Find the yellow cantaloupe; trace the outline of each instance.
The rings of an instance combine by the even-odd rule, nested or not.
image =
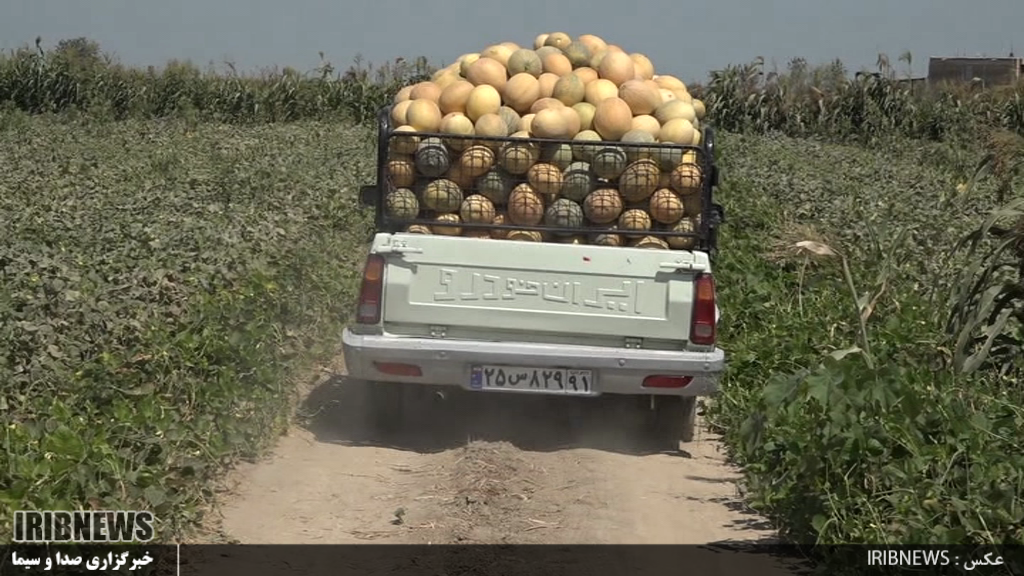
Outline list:
[[[565,104],[553,97],[539,99],[531,106],[530,111],[532,113],[536,113],[542,110],[550,108],[558,108],[565,107]]]
[[[581,130],[590,130],[592,127],[593,118],[596,111],[596,106],[588,102],[581,102],[571,107],[576,112],[579,117],[581,126]]]
[[[392,126],[401,126],[407,124],[407,111],[412,102],[411,100],[405,100],[393,105],[390,115]]]
[[[650,134],[654,139],[658,138],[661,128],[661,123],[654,117],[650,115],[638,115],[633,118],[631,124],[631,130],[638,130]]]
[[[471,64],[468,69],[466,79],[476,86],[485,85],[489,85],[501,91],[504,87],[507,81],[507,69],[501,63],[494,59],[481,57]]]
[[[605,47],[609,52],[626,53],[620,46],[613,44],[609,44]]]
[[[592,68],[588,66],[584,66],[576,69],[572,73],[577,76],[582,80],[585,85],[599,78],[597,71]]]
[[[460,61],[460,75],[464,78],[468,78],[468,71],[470,66],[480,58],[480,53],[473,53],[464,56]]]
[[[567,128],[567,138],[572,138],[582,129],[582,122],[580,117],[574,109],[570,107],[566,107],[562,108],[552,108],[561,114],[565,120]]]
[[[559,52],[547,54],[542,57],[542,65],[544,73],[551,73],[561,77],[571,73],[573,69],[570,60],[563,54]]]
[[[584,142],[596,142],[601,140],[601,136],[594,130],[583,130],[573,137],[573,142],[582,142],[578,144],[571,145],[574,159],[583,161],[590,162],[598,148],[596,145],[589,145]]]
[[[456,163],[445,173],[444,178],[450,180],[456,184],[460,189],[465,190],[471,188],[475,179],[464,165]]]
[[[540,90],[540,98],[548,98],[552,96],[555,85],[560,78],[558,75],[551,73],[543,73],[538,79]]]
[[[593,122],[594,129],[606,140],[617,140],[630,130],[633,114],[628,104],[620,98],[612,97],[604,100],[597,104]]]
[[[502,104],[499,91],[491,85],[483,84],[484,85],[475,86],[470,93],[466,103],[466,115],[471,120],[475,122],[482,115],[490,113],[497,114]]]
[[[453,64],[446,67],[436,70],[430,77],[429,81],[435,83],[445,75],[458,72],[458,64]]]
[[[505,137],[509,134],[509,130],[503,118],[498,113],[486,113],[479,117],[474,124],[474,132],[476,136],[491,137]]]
[[[409,95],[410,100],[426,99],[437,103],[441,93],[441,88],[437,86],[434,82],[424,81],[414,85]]]
[[[442,115],[437,103],[428,99],[418,99],[411,102],[406,111],[406,118],[408,124],[420,132],[436,132],[440,126]]]
[[[566,32],[555,32],[548,35],[545,40],[545,46],[551,46],[563,51],[572,41],[571,37]]]
[[[684,145],[692,145],[693,142],[695,129],[688,119],[680,118],[673,118],[662,124],[659,136],[659,141],[665,143],[672,143]]]
[[[465,112],[466,103],[472,90],[474,89],[474,85],[466,80],[459,80],[451,84],[444,89],[441,94],[438,101],[439,107],[443,114],[447,114],[453,112]]]
[[[393,100],[395,104],[405,101],[410,100],[410,95],[415,85],[410,85],[402,88],[397,92]]]
[[[625,82],[635,78],[635,66],[631,58],[626,54],[622,52],[613,52],[609,51],[601,61],[597,69],[600,77],[612,81],[616,86],[620,86]]]
[[[589,34],[586,34],[579,36],[578,40],[590,50],[591,54],[595,54],[607,48],[607,43],[601,38],[595,35]]]
[[[628,104],[634,115],[644,115],[653,113],[662,103],[662,99],[658,90],[648,85],[642,80],[632,79],[621,84],[617,95]]]
[[[532,122],[535,116],[533,113],[529,113],[522,116],[517,127],[517,131],[520,132],[531,133]]]
[[[450,85],[463,79],[457,69],[452,71],[447,71],[439,76],[434,82],[442,91]]]
[[[588,83],[585,87],[585,92],[584,101],[596,106],[605,99],[618,96],[619,92],[618,86],[610,80],[601,78]]]
[[[586,86],[580,77],[571,73],[560,78],[556,83],[553,90],[552,97],[560,101],[567,106],[572,106],[584,100]]]
[[[693,98],[692,97],[687,90],[673,90],[678,100],[682,101],[686,103],[692,103]]]
[[[535,51],[543,47],[550,33],[543,33],[536,36],[533,45]]]
[[[667,102],[672,100],[676,100],[677,98],[676,94],[672,91],[664,88],[659,88],[659,93],[661,94],[663,102]]]
[[[398,127],[393,130],[394,135],[390,140],[390,147],[395,153],[409,155],[413,154],[416,150],[420,142],[420,138],[415,135],[416,129],[408,125],[404,125]]]
[[[518,113],[525,113],[540,97],[540,81],[528,72],[522,72],[515,75],[508,80],[503,91],[504,101],[505,105],[513,109]]]
[[[653,115],[660,123],[664,124],[670,120],[679,118],[688,120],[692,123],[696,118],[696,111],[692,105],[677,99],[665,102],[654,111]]]
[[[674,76],[668,75],[658,75],[652,78],[658,85],[661,88],[672,91],[679,90],[686,90],[687,88],[683,82]]]
[[[654,75],[654,67],[652,62],[646,55],[639,53],[634,53],[629,55],[634,65],[635,76],[645,80],[651,80]]]
[[[530,132],[535,136],[541,138],[567,138],[571,137],[568,123],[565,117],[559,109],[551,108],[547,108],[536,113],[531,124]]]
[[[704,118],[706,113],[706,109],[705,105],[703,101],[699,99],[692,99],[692,105],[695,110],[696,117],[699,121]]]
[[[510,57],[513,51],[509,46],[498,44],[487,47],[480,53],[482,58],[490,58],[500,63],[504,69],[507,65]]]
[[[498,229],[493,229],[489,231],[492,239],[505,239],[508,235],[508,230]],[[499,226],[508,224],[507,223],[505,214],[496,214],[492,222],[492,225]]]
[[[439,126],[438,131],[445,134],[464,135],[468,136],[474,133],[474,122],[464,114],[459,112],[452,112],[443,117]]]

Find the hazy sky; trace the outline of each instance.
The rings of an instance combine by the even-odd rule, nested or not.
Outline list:
[[[89,36],[126,63],[159,65],[172,58],[190,59],[199,64],[233,62],[242,69],[287,65],[308,71],[317,65],[322,50],[335,67],[345,69],[358,52],[371,62],[421,55],[446,64],[459,56],[505,40],[529,45],[538,33],[560,30],[574,35],[593,33],[632,52],[646,53],[660,72],[677,74],[685,80],[704,80],[708,71],[761,56],[782,66],[792,57],[801,56],[815,63],[841,58],[851,70],[874,65],[879,52],[887,52],[893,62],[906,49],[914,55],[916,76],[925,73],[928,56],[967,54],[1006,56],[1012,47],[1024,55],[1024,0],[817,0],[550,0],[474,0],[415,1],[405,0],[0,0],[0,48],[7,50],[33,41],[38,34],[47,46],[67,37]]]

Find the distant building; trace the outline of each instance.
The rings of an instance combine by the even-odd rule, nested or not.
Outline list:
[[[1024,73],[1024,58],[1014,57],[993,58],[985,57],[954,57],[950,58],[932,57],[929,62],[928,75],[928,83],[933,85],[947,82],[955,83],[980,81],[986,86],[1013,84],[1019,81]]]

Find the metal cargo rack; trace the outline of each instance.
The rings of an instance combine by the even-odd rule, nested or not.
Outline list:
[[[531,144],[541,147],[564,145],[620,148],[628,155],[632,149],[638,154],[667,153],[695,152],[701,177],[701,184],[699,192],[700,216],[698,229],[692,232],[684,232],[662,229],[652,225],[649,230],[614,229],[608,224],[596,224],[586,221],[579,227],[559,227],[543,223],[532,225],[462,222],[443,225],[469,230],[535,231],[564,237],[593,236],[601,234],[613,234],[631,237],[651,236],[661,238],[691,237],[695,239],[692,249],[706,251],[713,257],[717,250],[717,229],[724,220],[724,209],[714,202],[713,193],[718,184],[719,174],[715,158],[715,141],[713,128],[701,127],[701,144],[694,146],[660,143],[639,143],[614,141],[535,138],[468,136],[444,133],[395,132],[391,124],[391,106],[386,106],[378,114],[377,183],[361,188],[361,203],[375,209],[375,226],[378,231],[395,233],[404,231],[411,225],[435,226],[437,213],[423,209],[416,219],[399,219],[389,216],[385,210],[385,195],[401,186],[394,186],[388,173],[388,164],[393,154],[392,143],[395,139],[412,136],[420,139],[439,138],[456,157],[465,149],[475,145],[482,145],[494,149],[510,144]],[[594,178],[598,187],[619,188],[615,180]],[[510,175],[511,187],[527,181],[525,176]],[[640,207],[639,203],[623,202],[622,211]],[[431,177],[420,176],[422,182],[446,177],[442,175]],[[465,191],[467,196],[474,193],[471,188]]]

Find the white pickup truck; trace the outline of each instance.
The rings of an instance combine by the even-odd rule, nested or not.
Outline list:
[[[430,219],[391,221],[383,209],[383,196],[395,188],[385,168],[390,152],[389,140],[395,137],[386,108],[380,116],[378,183],[362,189],[362,204],[375,207],[377,228],[366,262],[354,322],[343,332],[343,349],[350,379],[373,383],[373,408],[381,421],[400,421],[402,407],[423,398],[424,385],[445,386],[473,393],[495,392],[573,396],[584,402],[600,395],[640,396],[653,437],[671,451],[694,438],[697,397],[715,394],[726,356],[716,345],[716,328],[719,316],[712,270],[717,225],[723,221],[722,208],[711,201],[717,178],[712,130],[703,127],[699,152],[704,175],[701,208],[691,249],[656,249],[551,241],[533,242],[409,232],[410,221],[430,224]],[[545,230],[545,226],[519,226],[496,223],[490,229]],[[605,228],[575,232],[608,232]]]

